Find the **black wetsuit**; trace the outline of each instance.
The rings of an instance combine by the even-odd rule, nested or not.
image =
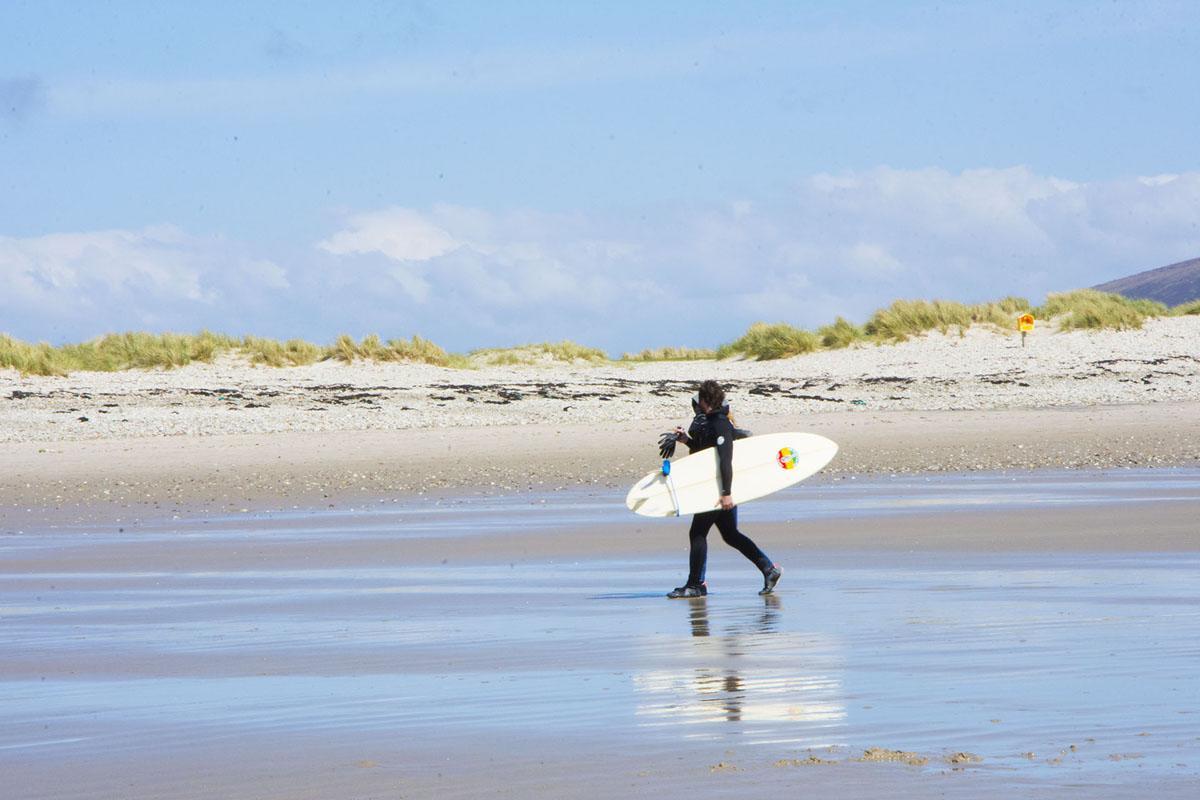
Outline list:
[[[737,529],[737,506],[729,510],[718,509],[694,515],[689,532],[690,548],[688,585],[698,586],[704,583],[707,557],[707,534],[715,523],[725,542],[736,549],[765,573],[773,563],[755,544]],[[728,419],[729,407],[725,406],[720,410],[707,414],[697,414],[688,431],[688,446],[691,454],[714,446],[718,453],[720,469],[721,495],[725,496],[731,493],[733,476],[732,469],[733,442],[738,433]]]

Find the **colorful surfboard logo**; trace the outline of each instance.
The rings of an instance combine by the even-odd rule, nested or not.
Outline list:
[[[794,469],[798,461],[798,457],[792,449],[785,447],[779,451],[777,459],[781,467],[786,470]]]

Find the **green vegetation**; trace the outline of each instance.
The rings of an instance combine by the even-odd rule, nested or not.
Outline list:
[[[399,361],[419,362],[439,366],[454,366],[461,367],[465,366],[465,359],[461,356],[449,353],[433,342],[429,340],[414,334],[409,340],[399,339],[389,339],[386,344],[388,357],[384,360]]]
[[[284,341],[252,336],[236,338],[203,331],[195,335],[134,333],[110,334],[82,343],[56,347],[45,343],[31,344],[0,333],[0,369],[12,367],[24,375],[46,375],[65,376],[76,371],[96,371],[107,372],[130,369],[174,368],[194,362],[210,363],[218,356],[225,353],[246,358],[252,364],[274,367],[297,366],[335,358],[348,362],[359,359],[429,363],[441,366],[468,367],[465,357],[450,354],[432,342],[415,335],[410,340],[394,339],[383,343],[377,335],[366,336],[359,344],[350,336],[342,335],[330,346],[324,347],[299,339]]]
[[[134,333],[110,334],[82,343],[54,347],[46,343],[30,344],[0,334],[0,367],[14,368],[24,374],[53,375],[66,375],[74,371],[115,371],[135,368],[178,367],[197,361],[210,363],[219,353],[237,348],[239,340],[204,330],[196,335]]]
[[[326,352],[324,348],[300,339],[293,339],[283,342],[276,340],[250,336],[246,336],[242,341],[241,350],[249,359],[252,364],[274,367],[295,366],[311,364],[324,358]]]
[[[0,335],[0,368],[18,370],[21,374],[46,375],[66,375],[68,370],[59,350],[45,343],[31,344],[15,339],[7,335]]]
[[[1065,293],[1049,295],[1044,306],[1035,309],[1026,298],[1009,296],[997,301],[970,305],[951,301],[899,300],[874,312],[864,325],[858,326],[841,317],[811,333],[785,324],[769,325],[756,323],[741,338],[718,349],[718,358],[740,356],[762,360],[787,357],[813,351],[818,348],[835,349],[866,342],[881,343],[902,341],[932,331],[947,333],[954,329],[962,336],[972,325],[986,325],[1005,332],[1016,332],[1016,317],[1030,312],[1045,324],[1052,321],[1059,330],[1140,328],[1146,318],[1174,314],[1200,314],[1200,301],[1171,309],[1152,301],[1131,299],[1087,289]]]
[[[1200,315],[1200,299],[1189,303],[1182,304],[1171,308],[1170,313],[1174,316]]]
[[[847,347],[852,344],[865,338],[866,334],[862,327],[849,322],[839,315],[833,323],[823,326],[817,330],[816,334],[820,341],[821,346],[830,349],[838,349]]]
[[[275,367],[307,365],[324,360],[422,363],[464,369],[493,366],[559,363],[611,363],[604,351],[569,341],[477,350],[465,355],[449,353],[433,342],[418,336],[384,341],[374,333],[357,342],[351,336],[341,335],[328,347],[297,339],[282,341],[251,336],[236,338],[201,330],[198,334],[156,334],[131,332],[105,335],[83,343],[58,346],[28,343],[0,333],[0,369],[15,369],[24,375],[66,375],[78,371],[108,371],[179,367],[195,362],[211,362],[223,353],[247,359],[251,364]],[[1027,312],[1061,330],[1090,329],[1137,329],[1150,317],[1200,315],[1200,300],[1167,309],[1162,303],[1087,290],[1048,295],[1045,304],[1035,309],[1025,298],[1007,297],[994,302],[969,305],[951,301],[898,300],[874,312],[863,326],[840,317],[813,332],[782,323],[752,325],[739,339],[714,349],[665,347],[623,354],[621,362],[646,362],[718,359],[737,357],[764,360],[785,358],[824,349],[836,349],[869,342],[877,344],[900,341],[935,330],[946,333],[955,328],[961,336],[972,325],[988,325],[1006,332],[1016,332],[1016,317]]]
[[[1039,318],[1056,319],[1060,330],[1089,329],[1109,329],[1120,330],[1141,328],[1146,318],[1166,315],[1168,311],[1164,304],[1148,300],[1132,300],[1119,295],[1085,289],[1071,292],[1048,295],[1046,303],[1032,313]]]
[[[626,353],[622,355],[620,361],[633,362],[683,361],[698,360],[709,360],[714,359],[718,356],[715,350],[704,348],[674,347],[662,347],[653,349],[645,349],[638,353]]]
[[[609,361],[608,356],[601,350],[567,340],[555,343],[537,343],[508,348],[492,348],[473,351],[465,357],[471,366],[493,366],[526,365],[557,362],[566,363],[575,363],[581,361],[589,363],[604,363]]]
[[[759,360],[773,360],[812,352],[819,348],[820,342],[816,334],[783,323],[769,324],[760,322],[751,326],[743,336],[731,343],[721,346],[717,351],[717,357],[722,359],[738,355]]]
[[[183,366],[194,361],[209,362],[219,353],[237,346],[237,339],[205,331],[194,335],[134,333],[109,334],[81,344],[63,346],[61,350],[62,356],[72,369],[95,371],[113,371],[134,368],[148,368],[157,366],[174,367]]]
[[[1007,297],[999,301],[972,305],[949,301],[897,300],[886,308],[877,310],[863,327],[866,335],[880,341],[903,341],[912,336],[936,330],[944,334],[956,327],[961,334],[974,324],[986,324],[1005,330],[1015,329],[1015,317],[1030,310],[1031,306],[1025,298]]]
[[[337,338],[332,346],[326,350],[324,357],[337,359],[350,364],[356,359],[391,362],[414,362],[431,364],[439,366],[450,366],[454,359],[442,348],[431,341],[415,335],[410,340],[394,339],[383,342],[378,335],[373,334],[365,337],[357,344],[351,336],[343,334]]]
[[[896,300],[887,308],[876,310],[864,326],[865,335],[881,340],[904,341],[911,336],[936,329],[945,334],[951,326],[965,327],[970,325],[970,312],[968,307],[961,303],[937,300],[931,302],[922,300]]]

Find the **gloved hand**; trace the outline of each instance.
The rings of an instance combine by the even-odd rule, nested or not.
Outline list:
[[[659,450],[661,458],[668,459],[673,457],[678,439],[676,432],[672,431],[663,433],[660,437],[659,442]]]

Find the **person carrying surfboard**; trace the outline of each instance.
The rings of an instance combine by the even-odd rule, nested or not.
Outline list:
[[[662,445],[664,457],[668,457],[674,441],[684,442],[692,454],[715,446],[719,460],[720,488],[720,508],[695,514],[690,527],[689,575],[686,583],[666,594],[670,598],[687,598],[702,597],[707,594],[705,579],[707,556],[707,535],[715,523],[725,542],[736,549],[759,568],[765,579],[760,595],[771,594],[784,571],[772,562],[752,540],[737,529],[737,509],[731,498],[733,474],[732,464],[733,442],[738,433],[730,419],[730,411],[723,387],[715,380],[707,380],[700,384],[693,406],[698,413],[687,431],[680,427],[664,438]]]

